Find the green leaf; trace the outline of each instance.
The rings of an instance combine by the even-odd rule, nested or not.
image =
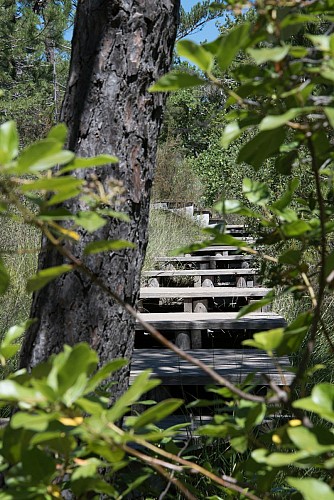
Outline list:
[[[102,154],[95,157],[85,158],[76,157],[71,161],[69,165],[60,169],[59,174],[60,175],[65,173],[71,171],[84,168],[89,168],[106,165],[111,164],[118,163],[119,161],[117,157],[105,154]]]
[[[10,277],[4,264],[0,256],[0,295],[3,295],[7,290],[9,286],[10,282]]]
[[[0,126],[0,164],[5,164],[9,162],[15,158],[18,154],[19,142],[18,134],[15,121],[7,121]]]
[[[272,204],[271,208],[278,210],[282,210],[290,204],[293,198],[293,195],[296,190],[299,186],[300,182],[300,178],[294,178],[289,182],[288,187],[284,194],[283,193],[282,197]]]
[[[210,72],[213,66],[214,58],[212,54],[208,51],[201,45],[199,45],[192,41],[188,40],[183,40],[177,43],[177,52],[179,56],[186,58],[198,66],[202,71],[206,72]]]
[[[27,412],[16,412],[13,416],[10,422],[11,427],[14,429],[22,428],[38,432],[42,432],[48,428],[50,421],[55,420],[59,417],[60,413],[53,413],[39,412],[35,414],[30,414]]]
[[[272,130],[278,128],[284,125],[288,122],[294,119],[306,110],[302,108],[292,108],[285,113],[280,115],[268,115],[260,122],[259,127],[259,131]]]
[[[250,23],[246,22],[229,31],[227,35],[219,37],[214,41],[203,45],[204,48],[213,54],[216,58],[220,69],[224,71],[230,66],[238,52],[248,44],[249,40]]]
[[[242,189],[245,196],[250,202],[261,206],[265,206],[269,200],[270,194],[266,183],[253,180],[249,178],[243,178],[243,187]]]
[[[273,350],[277,348],[281,343],[283,339],[284,333],[284,328],[278,328],[263,332],[255,333],[253,339],[245,340],[241,344],[254,347],[261,349],[266,350],[271,357],[273,354]]]
[[[89,393],[95,390],[101,382],[108,378],[111,374],[117,371],[128,364],[128,360],[124,359],[116,359],[106,364],[95,374],[91,377],[87,384],[85,394]]]
[[[246,51],[255,61],[259,65],[269,61],[278,62],[282,60],[286,57],[290,50],[290,46],[286,45],[281,47],[268,48],[264,48],[256,49],[250,48]]]
[[[65,273],[69,272],[73,270],[73,266],[65,264],[64,265],[58,266],[42,270],[28,280],[27,285],[27,292],[32,292],[38,290],[43,287],[48,283],[53,280]]]
[[[133,423],[133,428],[137,429],[146,425],[155,423],[170,415],[183,404],[183,400],[179,399],[166,399],[150,408],[142,413],[139,417],[137,417]]]
[[[221,144],[224,149],[227,149],[231,143],[232,142],[237,138],[238,138],[243,131],[242,128],[241,130],[237,121],[234,121],[230,123],[224,128],[223,134],[221,140]]]
[[[67,191],[74,188],[78,188],[82,186],[84,181],[70,176],[60,177],[44,178],[33,181],[28,183],[21,186],[21,191],[25,193],[31,191],[60,191],[64,190]]]
[[[294,266],[298,266],[298,264],[300,264],[302,256],[302,251],[298,250],[291,249],[286,251],[282,254],[280,255],[278,259],[280,263]]]
[[[13,342],[23,335],[25,331],[35,320],[28,320],[17,325],[11,327],[6,333],[1,343],[0,348],[0,360],[3,362],[8,359],[14,356],[21,346],[18,344],[13,345]]]
[[[254,460],[259,463],[265,463],[268,465],[275,467],[282,467],[287,466],[304,459],[308,456],[307,452],[302,451],[291,453],[276,453],[268,454],[268,450],[260,448],[253,451],[251,455]]]
[[[150,92],[163,92],[174,91],[185,88],[189,88],[201,85],[206,85],[207,81],[201,78],[194,74],[190,74],[185,72],[172,72],[162,77],[153,85],[149,89]]]
[[[145,370],[137,376],[132,384],[126,392],[116,401],[111,409],[107,413],[107,417],[108,421],[114,422],[123,416],[128,410],[131,405],[139,401],[142,395],[155,387],[160,384],[160,380],[156,379],[150,379],[151,372],[149,370]]]
[[[323,418],[333,423],[334,423],[334,385],[329,383],[322,383],[315,386],[312,390],[310,397],[300,399],[292,403],[292,407],[303,409],[307,411],[311,411],[319,415]]]
[[[333,127],[334,129],[334,108],[330,107],[325,107],[324,110],[329,122],[332,128]]]
[[[38,391],[34,389],[27,388],[12,380],[6,379],[0,382],[0,400],[7,401],[27,402],[28,403],[43,402],[45,399],[43,395]]]
[[[334,450],[334,437],[333,433],[326,429],[321,427],[315,427],[311,429],[301,426],[296,427],[288,427],[287,432],[288,436],[295,446],[301,450],[307,451],[310,455],[314,455],[314,456],[332,451]]]
[[[70,211],[64,208],[58,208],[54,209],[51,209],[43,210],[37,215],[38,219],[43,220],[49,221],[52,220],[57,221],[68,220],[72,220],[74,217]]]
[[[115,218],[121,220],[125,222],[130,222],[130,220],[129,216],[125,213],[116,211],[108,208],[102,209],[98,208],[100,209],[97,209],[97,213],[100,215],[105,215],[109,217]]]
[[[75,157],[74,153],[70,151],[62,150],[62,143],[54,139],[45,139],[33,144],[24,150],[18,161],[17,168],[13,169],[14,173],[34,173],[46,170],[59,164],[62,165],[70,162]]]
[[[52,196],[48,201],[47,204],[48,206],[57,205],[64,201],[77,197],[81,192],[81,189],[78,187],[73,187],[73,189],[70,185],[69,188],[65,188]]]
[[[234,213],[248,217],[258,218],[261,219],[262,217],[260,213],[254,211],[249,209],[249,208],[244,206],[239,200],[222,200],[214,205],[214,209],[218,212],[222,214]]]
[[[325,52],[330,52],[331,50],[331,38],[330,36],[322,35],[315,35],[307,34],[306,36],[313,44],[318,50]]]
[[[288,484],[300,492],[303,496],[304,500],[334,500],[334,493],[328,484],[318,479],[312,478],[300,478],[288,477],[287,480]]]
[[[137,246],[130,242],[123,240],[101,240],[87,244],[84,250],[85,255],[97,253],[107,251],[116,251],[121,250],[127,248],[134,248]]]
[[[75,469],[71,477],[71,480],[74,481],[80,480],[84,478],[90,477],[94,477],[96,476],[98,467],[105,465],[102,461],[96,458],[93,457],[83,460],[84,463]]]
[[[87,212],[78,212],[77,216],[75,217],[74,218],[75,223],[81,226],[89,232],[93,232],[97,230],[105,225],[107,221],[106,219],[100,216],[95,212],[85,211]]]
[[[334,276],[333,269],[334,271],[334,251],[333,251],[328,255],[327,256],[325,262],[325,270],[326,280],[328,283],[332,283]]]
[[[302,236],[307,232],[311,230],[311,228],[310,224],[303,220],[300,220],[288,223],[281,226],[281,229],[287,237],[295,237]]]
[[[47,483],[56,470],[57,461],[48,453],[42,451],[35,447],[33,448],[28,448],[23,450],[22,457],[22,468],[25,473],[28,477],[31,476],[33,482],[38,481]]]
[[[265,298],[258,300],[255,301],[241,308],[237,315],[237,319],[238,319],[246,315],[258,310],[267,305],[272,303],[274,299],[275,295],[273,290],[267,294]]]
[[[244,453],[247,451],[248,447],[248,439],[247,435],[241,435],[239,436],[238,436],[230,438],[230,443],[232,448],[239,453]]]
[[[64,123],[60,123],[52,127],[47,136],[48,139],[54,139],[59,142],[63,144],[64,144],[67,138],[67,128],[65,124]]]
[[[259,169],[266,160],[277,153],[285,138],[285,130],[282,128],[278,130],[265,131],[260,132],[244,146],[240,150],[237,161],[238,163],[245,162],[251,165],[256,169]]]
[[[84,343],[80,343],[72,347],[65,345],[64,350],[53,359],[52,368],[48,376],[47,381],[48,385],[62,397],[65,395],[66,403],[68,406],[70,401],[82,396],[86,391],[87,383],[88,379],[96,368],[98,363],[98,357],[95,351],[90,348],[88,344]]]
[[[295,161],[298,156],[298,152],[299,151],[295,150],[282,155],[278,156],[275,161],[275,168],[280,174],[287,175],[291,175],[293,166]]]

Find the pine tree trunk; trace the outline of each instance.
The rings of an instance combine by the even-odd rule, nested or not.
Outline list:
[[[131,222],[127,223],[112,219],[94,237],[101,239],[124,239],[135,243],[137,248],[98,254],[84,259],[85,263],[112,289],[130,304],[135,305],[140,287],[140,273],[146,250],[149,201],[155,162],[157,139],[161,122],[165,96],[147,92],[148,87],[169,69],[176,32],[179,0],[83,0],[78,2],[69,79],[62,111],[62,119],[69,127],[69,149],[84,157],[108,152],[119,157],[119,164],[96,168],[94,172],[107,191],[110,179],[122,181],[125,189],[123,210],[129,215]],[[53,282],[34,295],[31,315],[39,319],[27,332],[21,352],[21,366],[31,367],[44,360],[51,354],[60,351],[63,345],[86,341],[99,353],[101,364],[118,357],[131,358],[134,339],[134,321],[126,312],[80,272],[74,271]],[[63,264],[64,259],[54,249],[40,253],[39,268]],[[115,395],[122,393],[127,386],[129,369],[125,369],[119,376]],[[82,259],[82,249],[93,238],[83,231],[81,241],[74,251],[76,256]],[[78,170],[76,174],[87,178],[88,174]],[[80,209],[76,201],[68,209]]]

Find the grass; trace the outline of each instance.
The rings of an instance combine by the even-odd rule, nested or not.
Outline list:
[[[0,237],[0,251],[3,255],[4,260],[10,276],[10,285],[6,294],[0,297],[0,339],[9,327],[29,318],[31,302],[31,294],[27,293],[25,288],[27,278],[36,272],[38,251],[40,245],[37,231],[33,228],[7,218],[6,221],[1,221],[0,228],[1,232]]]
[[[190,217],[163,210],[155,209],[151,209],[149,224],[149,238],[145,261],[143,270],[149,270],[154,269],[155,258],[170,255],[173,250],[190,244],[203,239],[203,234],[200,226],[193,221]]]

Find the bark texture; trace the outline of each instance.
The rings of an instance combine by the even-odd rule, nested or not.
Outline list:
[[[149,200],[155,162],[157,139],[161,122],[165,95],[148,93],[147,88],[169,69],[176,32],[180,0],[80,0],[77,10],[69,79],[61,117],[69,128],[69,149],[84,157],[105,153],[115,154],[120,159],[119,164],[93,169],[106,190],[111,177],[122,181],[125,188],[125,201],[123,209],[131,219],[130,224],[111,219],[93,238],[106,239],[125,239],[135,243],[137,248],[98,254],[85,259],[85,264],[131,305],[136,304],[140,283],[140,273],[146,249]],[[39,320],[27,332],[21,352],[21,366],[32,367],[52,354],[60,351],[63,345],[86,341],[99,353],[101,364],[116,357],[131,357],[134,339],[134,323],[127,313],[81,273],[74,271],[53,282],[34,295],[31,315]],[[63,264],[64,258],[52,249],[40,253],[39,268]],[[118,376],[116,396],[127,387],[128,368]],[[82,249],[93,237],[83,231],[81,242],[73,252],[82,259]],[[76,201],[69,208],[82,209]],[[84,176],[89,174],[78,171],[77,176]]]

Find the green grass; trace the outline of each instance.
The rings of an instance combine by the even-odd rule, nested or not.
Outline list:
[[[25,288],[27,278],[33,274],[36,270],[37,264],[38,250],[40,246],[38,232],[33,228],[9,219],[0,222],[0,251],[2,255],[10,276],[10,285],[6,294],[0,297],[0,339],[9,327],[29,318],[31,302],[31,294],[27,293]]]
[[[154,269],[154,258],[170,255],[173,250],[190,244],[203,239],[203,234],[200,226],[193,221],[190,217],[181,215],[168,211],[156,209],[151,209],[150,213],[149,228],[149,238],[145,261],[143,270],[149,270]]]

